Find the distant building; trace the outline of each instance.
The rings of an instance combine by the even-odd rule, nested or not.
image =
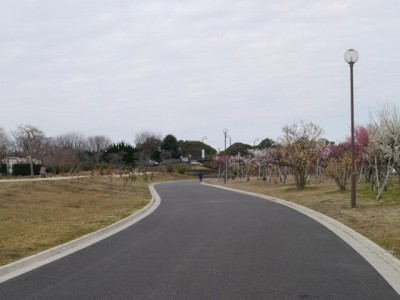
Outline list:
[[[13,173],[13,165],[18,164],[29,164],[31,163],[31,159],[27,157],[23,158],[17,157],[7,157],[3,159],[2,159],[1,163],[6,165],[7,173],[6,175],[12,175]],[[41,163],[41,161],[36,159],[32,159],[33,166],[34,165],[40,165]]]

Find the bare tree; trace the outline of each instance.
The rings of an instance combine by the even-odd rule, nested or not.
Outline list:
[[[75,132],[71,132],[69,133],[63,134],[53,138],[53,144],[57,146],[58,147],[66,149],[70,149],[78,152],[81,153],[89,149],[89,146],[88,139],[85,138],[83,134]]]
[[[49,156],[48,160],[48,164],[52,169],[54,173],[61,172],[67,172],[71,170],[80,160],[78,152],[72,149],[53,146],[52,148],[52,152]]]
[[[145,143],[150,139],[160,140],[161,142],[162,137],[163,136],[159,133],[148,131],[143,131],[135,135],[134,144],[135,142],[136,147],[140,147],[140,145]]]
[[[49,148],[49,139],[45,135],[43,131],[34,126],[30,125],[19,125],[16,131],[12,133],[13,139],[13,143],[15,150],[25,156],[30,157],[31,171],[31,176],[33,176],[33,159],[37,159],[44,160],[48,152]]]
[[[103,135],[101,136],[92,136],[88,138],[88,150],[94,155],[95,163],[99,163],[101,155],[106,151],[108,147],[110,147],[112,143],[110,139]]]
[[[160,148],[162,144],[161,135],[161,134],[156,133],[148,131],[145,131],[138,134],[136,134],[135,141],[136,147],[139,151],[139,158],[143,163],[143,161],[147,161],[150,159],[157,159],[157,156],[160,156]]]
[[[24,155],[34,158],[38,159],[42,159],[46,156],[46,152],[48,148],[49,140],[46,136],[44,132],[36,127],[31,125],[18,125],[17,130],[12,133],[13,139],[13,143],[14,149]]]

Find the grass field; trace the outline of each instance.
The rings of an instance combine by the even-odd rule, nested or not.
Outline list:
[[[149,175],[146,182],[142,176],[137,176],[136,180],[114,176],[111,182],[108,177],[91,177],[68,180],[46,181],[33,181],[13,182],[5,180],[0,183],[0,266],[66,242],[111,224],[130,215],[147,204],[152,197],[147,186],[153,182],[173,180],[187,177],[179,175],[163,174],[154,173]]]
[[[314,181],[303,190],[296,188],[294,182],[290,180],[284,185],[254,178],[249,181],[229,180],[225,185],[222,180],[211,179],[207,180],[210,183],[267,195],[297,203],[322,213],[333,218],[350,227],[367,237],[379,245],[398,258],[400,258],[400,191],[399,187],[389,186],[388,191],[383,193],[382,198],[378,201],[375,200],[375,195],[371,190],[371,186],[362,180],[357,183],[357,208],[351,208],[350,201],[350,191],[340,192],[338,188],[332,180],[328,179],[321,181]],[[396,176],[393,181],[398,180]]]

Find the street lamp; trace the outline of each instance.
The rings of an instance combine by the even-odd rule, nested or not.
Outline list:
[[[33,160],[31,156],[27,156],[28,160],[29,158],[30,163],[30,167],[31,177],[35,176],[34,175],[33,166]]]
[[[226,145],[226,140],[228,131],[229,130],[225,128],[223,129],[224,137],[224,141],[225,157],[225,173],[224,182],[226,185],[227,179],[227,162]]]
[[[344,56],[344,60],[349,64],[350,68],[350,83],[351,105],[351,141],[352,163],[351,186],[351,206],[352,208],[356,207],[356,179],[355,156],[355,148],[354,125],[354,103],[353,80],[353,65],[358,61],[359,55],[357,51],[353,49],[350,49],[345,52]]]
[[[254,141],[254,148],[256,143],[258,140],[259,142],[259,138],[256,138]]]

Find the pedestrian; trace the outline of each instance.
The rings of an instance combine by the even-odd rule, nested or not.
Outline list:
[[[46,176],[46,170],[44,166],[42,166],[40,170],[40,174],[41,178],[45,178]]]
[[[204,173],[200,172],[198,173],[199,181],[202,182],[203,174]]]

